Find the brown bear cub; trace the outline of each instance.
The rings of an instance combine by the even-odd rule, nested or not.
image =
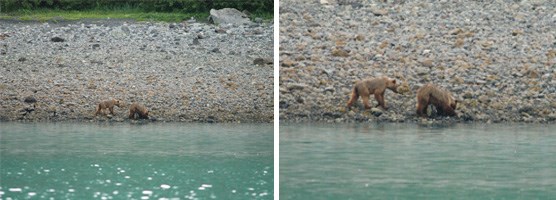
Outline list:
[[[352,106],[354,102],[358,100],[359,96],[361,96],[365,109],[371,108],[369,101],[369,95],[373,94],[378,103],[377,107],[381,106],[384,110],[387,110],[387,107],[384,101],[384,94],[386,89],[389,89],[394,92],[398,94],[397,89],[398,85],[396,84],[396,80],[385,77],[380,78],[368,79],[357,81],[353,87],[352,93],[347,105],[348,108]]]
[[[427,113],[428,105],[434,105],[437,110],[439,115],[444,116],[456,116],[455,110],[458,102],[449,92],[439,87],[432,84],[426,84],[417,90],[417,115],[423,117],[427,117]]]
[[[104,110],[108,109],[111,115],[114,115],[113,108],[114,110],[114,106],[122,107],[122,105],[121,101],[114,99],[110,100],[108,100],[100,102],[97,106],[95,116],[96,116]]]
[[[148,111],[146,107],[138,103],[132,103],[130,106],[129,114],[129,118],[131,119],[149,119],[148,115]],[[137,117],[138,115],[138,118]]]

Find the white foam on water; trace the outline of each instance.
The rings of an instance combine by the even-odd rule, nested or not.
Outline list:
[[[97,164],[93,164],[94,167],[99,167],[99,165]]]
[[[140,198],[144,200],[149,199],[149,196],[143,196]]]
[[[1,197],[4,193],[4,191],[0,191],[0,195]]]
[[[55,192],[55,189],[48,189],[47,192]]]
[[[209,170],[209,171],[206,172],[208,173],[214,173],[214,171],[213,170]]]
[[[75,189],[68,189],[68,192],[75,192]]]
[[[152,177],[147,177],[147,180],[152,180]]]
[[[205,190],[205,188],[203,187],[199,187],[198,190]]]
[[[232,193],[236,193],[236,190],[232,190]]]
[[[123,178],[129,179],[130,177],[131,176],[126,176]]]
[[[262,192],[264,193],[260,193],[259,196],[263,197],[261,196],[267,196],[269,194],[266,192]]]
[[[143,193],[141,194],[148,195],[152,195],[153,192],[149,190],[145,190],[141,192]]]
[[[20,192],[23,190],[20,188],[9,188],[8,190],[11,192]]]
[[[111,180],[107,179],[109,180],[104,181],[107,183],[111,183]]]
[[[248,190],[253,191],[255,189],[253,188],[248,188]]]
[[[44,170],[42,170],[46,173],[50,172],[50,170],[46,169]]]
[[[172,186],[165,184],[163,184],[159,186],[163,189],[168,189]]]
[[[123,184],[121,183],[115,183],[116,186],[121,186]]]
[[[213,186],[209,184],[202,184],[202,186],[200,187],[210,188]]]
[[[120,192],[116,190],[112,192],[115,196],[116,195]]]
[[[31,196],[35,196],[37,194],[34,192],[29,192],[28,195]]]

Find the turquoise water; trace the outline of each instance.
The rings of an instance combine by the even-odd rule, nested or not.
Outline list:
[[[313,124],[288,124],[280,126],[280,199],[552,199],[556,198],[556,125],[458,125],[442,127],[423,127],[416,125],[398,125],[394,124],[378,125],[349,124],[339,125]]]
[[[0,199],[196,199],[273,199],[273,129],[271,124],[172,124],[160,123],[140,125],[120,124],[45,124],[0,123]]]

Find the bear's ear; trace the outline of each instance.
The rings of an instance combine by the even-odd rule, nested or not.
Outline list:
[[[395,84],[396,84],[396,80],[395,79],[391,79],[392,83]]]

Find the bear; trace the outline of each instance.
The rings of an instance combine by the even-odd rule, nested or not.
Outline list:
[[[147,108],[141,104],[137,103],[133,103],[130,105],[129,114],[129,118],[131,119],[149,119],[148,112]],[[138,118],[137,117],[138,115]]]
[[[96,117],[100,112],[101,114],[102,110],[108,109],[111,115],[114,115],[113,108],[114,110],[114,106],[122,107],[122,105],[121,101],[116,99],[111,99],[113,100],[108,100],[100,102],[97,106],[95,114]]]
[[[428,83],[430,84],[426,84],[417,90],[417,96],[416,94],[417,102],[417,108],[416,112],[418,116],[423,117],[427,117],[427,110],[429,105],[434,105],[438,112],[438,115],[443,116],[455,116],[457,115],[455,111],[458,101],[447,91],[435,85]]]
[[[378,105],[375,107],[381,107],[385,110],[388,109],[384,101],[384,94],[387,88],[388,89],[396,93],[398,93],[397,89],[398,85],[397,86],[396,80],[386,77],[379,77],[381,78],[367,79],[357,81],[353,87],[351,95],[346,107],[350,108],[354,102],[358,100],[359,96],[361,96],[365,109],[370,109],[371,107],[369,103],[369,95],[374,94],[375,99],[378,101]]]

